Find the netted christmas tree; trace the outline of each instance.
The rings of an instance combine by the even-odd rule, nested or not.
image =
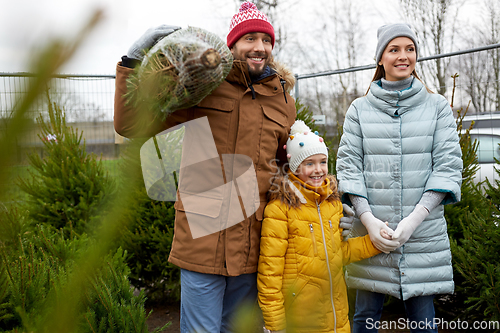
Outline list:
[[[127,103],[141,110],[147,110],[162,120],[173,111],[190,107],[196,105],[222,83],[228,74],[232,66],[233,59],[230,51],[222,39],[210,32],[196,27],[189,27],[185,29],[180,29],[160,40],[145,56],[140,67],[129,76],[128,83]]]

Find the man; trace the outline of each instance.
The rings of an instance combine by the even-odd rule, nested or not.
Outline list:
[[[266,195],[278,167],[287,161],[284,148],[290,127],[294,123],[296,115],[294,101],[288,93],[294,83],[294,75],[273,61],[272,55],[275,39],[274,30],[267,17],[252,3],[244,2],[231,21],[227,44],[233,55],[233,66],[225,81],[195,107],[173,112],[164,122],[158,121],[146,130],[138,128],[135,119],[137,111],[125,104],[126,79],[140,59],[144,49],[148,49],[160,38],[180,28],[165,26],[150,30],[133,45],[127,54],[117,66],[114,125],[117,132],[126,137],[141,137],[152,136],[166,129],[191,120],[207,117],[223,169],[222,155],[247,155],[253,163],[258,187],[258,201],[255,213],[245,217],[242,222],[202,237],[194,238],[187,217],[190,209],[179,196],[175,204],[176,212],[174,236],[169,261],[181,268],[181,332],[232,332],[235,309],[244,301],[256,302],[256,274],[258,261],[261,225],[263,210],[267,202]],[[181,170],[180,183],[184,182]]]

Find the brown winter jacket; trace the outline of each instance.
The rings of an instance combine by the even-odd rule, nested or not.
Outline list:
[[[201,117],[207,117],[219,156],[223,154],[241,154],[250,157],[255,168],[260,200],[257,211],[242,222],[221,231],[193,239],[184,207],[178,196],[175,206],[176,216],[173,241],[169,261],[182,268],[202,273],[232,276],[256,272],[259,254],[261,224],[266,203],[266,194],[278,169],[278,165],[287,160],[284,148],[290,128],[295,121],[296,113],[294,101],[288,93],[294,83],[294,77],[287,69],[274,62],[270,66],[277,72],[249,86],[250,78],[246,63],[235,60],[228,76],[221,85],[195,107],[176,111],[167,117],[165,121],[155,121],[144,130],[137,125],[135,110],[125,105],[126,79],[133,70],[122,66],[118,63],[116,77],[114,124],[117,133],[126,137],[150,137],[176,125]],[[283,88],[280,79],[285,83]]]

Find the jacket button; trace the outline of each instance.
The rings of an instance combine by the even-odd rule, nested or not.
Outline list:
[[[293,293],[292,292],[292,296],[295,296],[297,294]]]

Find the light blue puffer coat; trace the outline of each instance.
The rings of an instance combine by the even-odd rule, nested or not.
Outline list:
[[[337,172],[340,193],[344,202],[349,202],[348,194],[354,194],[367,198],[374,216],[385,222],[394,230],[402,219],[411,213],[425,191],[447,192],[446,196],[441,205],[434,209],[416,230],[405,244],[390,254],[382,254],[347,266],[347,285],[351,288],[388,294],[404,300],[416,296],[453,293],[454,287],[450,248],[443,205],[460,201],[462,161],[456,125],[449,103],[443,96],[429,93],[420,80],[414,79],[411,87],[402,91],[388,91],[381,88],[379,81],[373,82],[367,95],[355,100],[347,111],[343,134],[338,151]],[[368,233],[360,221],[356,219],[352,232],[356,237]]]

